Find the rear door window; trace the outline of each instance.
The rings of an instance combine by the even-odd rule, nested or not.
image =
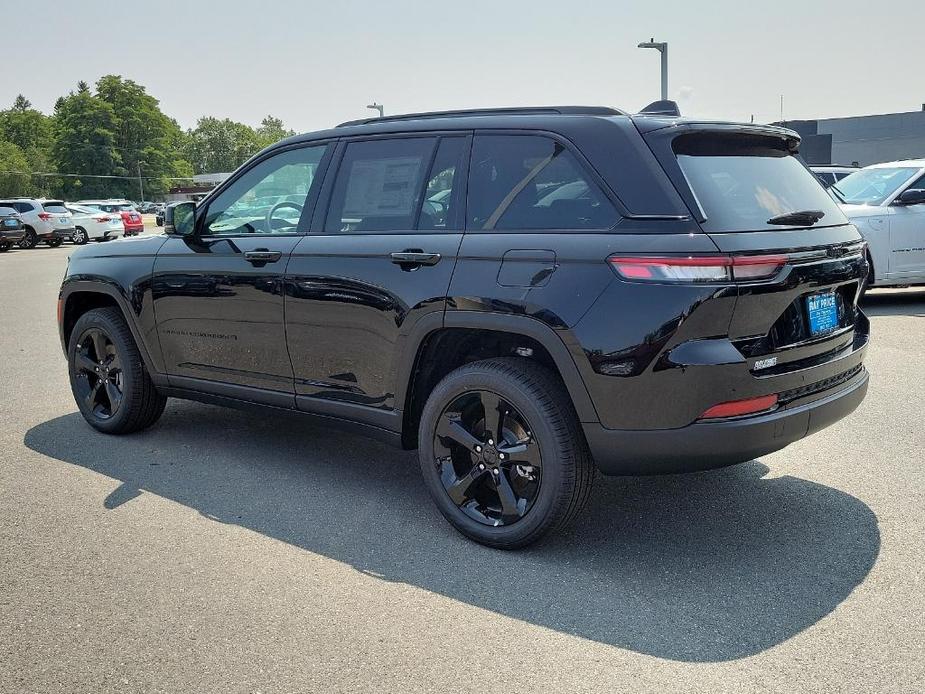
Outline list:
[[[820,210],[825,215],[816,226],[846,224],[847,220],[834,201],[819,184],[812,174],[786,147],[783,141],[775,137],[715,134],[696,134],[677,137],[672,145],[683,174],[706,218],[702,226],[707,231],[743,231],[781,229],[781,225],[767,223],[770,219],[793,212]]]
[[[575,157],[560,143],[546,136],[485,134],[475,137],[471,159],[468,195],[468,228],[472,230],[490,230],[605,229],[614,225],[619,217],[613,205]]]
[[[410,137],[397,139],[348,142],[336,178],[324,227],[326,233],[373,233],[410,231],[414,229],[417,214],[425,192],[425,180],[437,139],[430,137]]]

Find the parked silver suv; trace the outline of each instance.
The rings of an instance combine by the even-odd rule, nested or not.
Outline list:
[[[75,231],[71,213],[67,209],[63,201],[59,200],[24,198],[0,200],[0,206],[13,208],[20,214],[25,230],[24,234],[18,245],[24,249],[34,248],[40,242],[44,242],[51,247],[56,247],[61,245],[65,239],[70,239]]]

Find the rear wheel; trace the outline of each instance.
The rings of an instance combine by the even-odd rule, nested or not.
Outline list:
[[[5,241],[0,241],[0,253],[2,253],[8,251],[10,247],[11,247],[9,243]]]
[[[441,381],[431,394],[425,406],[420,426],[420,462],[426,486],[441,513],[456,529],[473,540],[492,547],[510,549],[526,546],[573,520],[588,498],[593,476],[593,466],[568,395],[560,381],[548,370],[524,359],[506,358],[476,362],[459,368]]]
[[[77,227],[72,237],[72,242],[76,245],[82,245],[86,244],[89,238],[86,230],[81,227]]]
[[[19,247],[23,249],[32,249],[37,245],[38,241],[35,231],[30,227],[25,227],[25,233],[18,243]]]
[[[71,334],[68,349],[70,380],[73,395],[82,415],[89,424],[100,431],[111,434],[126,434],[149,427],[160,418],[166,403],[166,398],[156,390],[145,367],[130,330],[120,312],[112,307],[91,310],[79,318]]]
[[[51,248],[56,248],[62,245],[64,239],[56,238],[52,238],[54,239],[49,239],[44,242]]]

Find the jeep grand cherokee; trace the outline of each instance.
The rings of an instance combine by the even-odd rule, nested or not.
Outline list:
[[[76,403],[91,427],[116,435],[144,429],[159,419],[168,397],[279,408],[354,427],[418,452],[424,481],[440,512],[464,535],[496,548],[522,547],[572,519],[588,496],[595,467],[608,475],[664,473],[727,466],[775,451],[842,418],[863,400],[869,379],[863,365],[869,325],[856,302],[868,269],[862,238],[797,157],[799,136],[779,127],[688,121],[659,107],[634,115],[600,107],[557,107],[418,114],[347,123],[333,129],[289,138],[259,153],[197,205],[183,202],[168,208],[163,234],[75,250],[59,298],[59,323]]]

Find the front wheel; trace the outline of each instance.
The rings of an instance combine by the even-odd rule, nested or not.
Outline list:
[[[23,236],[18,243],[19,247],[22,249],[32,249],[37,245],[38,241],[37,235],[33,229],[27,227]]]
[[[145,367],[130,330],[121,313],[116,308],[102,308],[89,311],[80,317],[74,327],[69,340],[68,355],[71,389],[77,405],[86,421],[97,430],[111,434],[126,434],[149,427],[160,418],[166,403],[166,398],[156,390]]]
[[[72,237],[72,242],[76,245],[82,245],[86,244],[89,238],[87,232],[82,227],[77,227]]]
[[[567,391],[552,372],[526,359],[500,358],[466,364],[445,377],[430,394],[422,414],[419,435],[420,464],[425,483],[440,512],[459,532],[480,543],[505,550],[524,547],[573,520],[589,497],[594,468]]]

